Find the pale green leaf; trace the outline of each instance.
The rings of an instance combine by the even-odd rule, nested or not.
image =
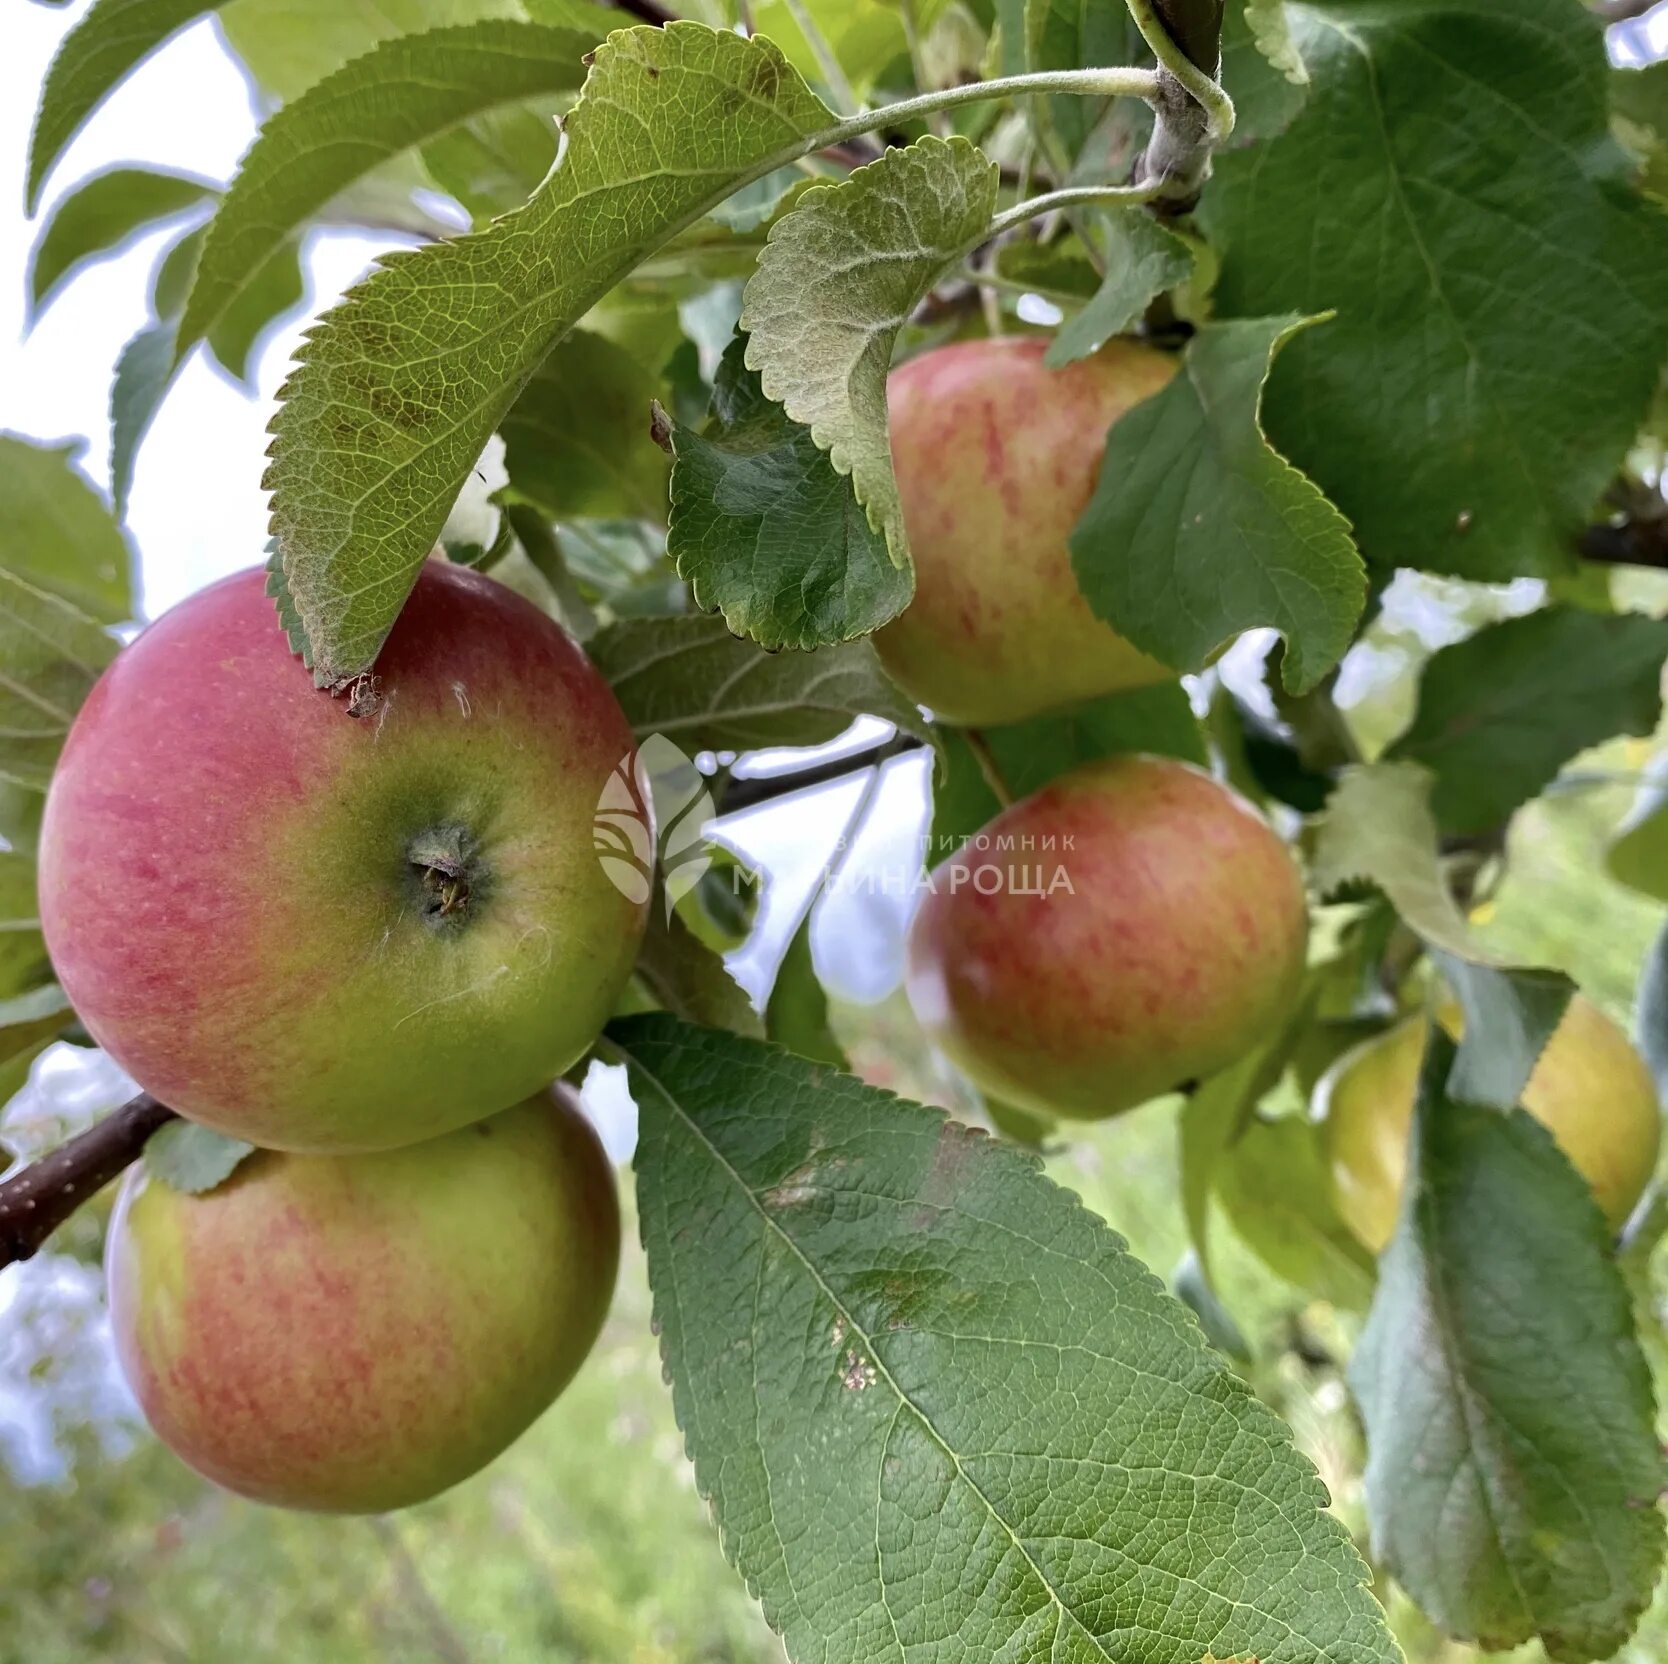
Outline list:
[[[886,380],[897,332],[948,265],[975,246],[988,229],[996,205],[997,168],[968,140],[924,138],[905,148],[893,148],[837,185],[809,189],[774,227],[744,296],[741,326],[748,336],[745,364],[759,374],[762,391],[811,433],[839,473],[850,476],[856,498],[900,567],[908,563],[908,542],[892,467],[886,408]]]
[[[261,267],[248,276],[245,284],[209,328],[207,340],[216,360],[236,380],[252,391],[257,347],[278,322],[302,300],[305,290],[298,243],[292,240],[277,247]],[[176,341],[173,362],[177,366],[181,355]]]
[[[1658,900],[1668,901],[1668,751],[1660,751],[1651,759],[1637,795],[1625,821],[1618,827],[1606,851],[1605,863],[1613,878]]]
[[[271,116],[244,158],[208,230],[180,328],[179,357],[212,331],[256,271],[341,191],[394,155],[459,125],[470,116],[497,105],[580,85],[583,55],[596,41],[590,33],[503,20],[393,37],[329,75]]]
[[[1481,834],[1502,825],[1516,808],[1538,794],[1577,753],[1617,734],[1650,735],[1661,716],[1660,675],[1668,649],[1668,623],[1638,614],[1602,614],[1575,607],[1552,607],[1491,625],[1433,655],[1420,675],[1418,714],[1387,755],[1421,763],[1436,776],[1431,801],[1440,829],[1449,834]]]
[[[1056,1664],[1195,1664],[1208,1656],[1287,1664],[1391,1664],[1399,1657],[1346,1532],[1323,1512],[1327,1493],[1281,1422],[1227,1371],[1190,1316],[1102,1223],[1018,1149],[783,1050],[649,1016],[612,1026],[640,1109],[639,1204],[662,1347],[700,1492],[710,1500],[724,1545],[793,1658],[827,1664],[902,1664],[915,1658],[1049,1660]]]
[[[1100,67],[1133,62],[1132,51],[1140,49],[1124,6],[1101,0],[1025,0],[1024,19],[1026,68],[1038,72]],[[1057,96],[1046,101],[1047,118],[1069,161],[1075,158],[1106,109],[1105,101]]]
[[[56,594],[102,623],[121,623],[133,615],[131,581],[133,550],[103,501],[75,464],[81,443],[50,444],[0,432],[0,568]]]
[[[245,1158],[255,1153],[255,1146],[185,1120],[174,1120],[163,1125],[145,1145],[144,1160],[149,1171],[173,1189],[193,1195],[209,1192],[227,1180]]]
[[[1413,566],[1481,580],[1552,574],[1574,565],[1571,546],[1646,415],[1668,347],[1668,219],[1627,185],[1627,158],[1607,134],[1610,79],[1601,29],[1585,7],[1562,0],[1404,0],[1388,5],[1322,0],[1287,13],[1311,82],[1304,110],[1277,138],[1220,156],[1200,216],[1224,256],[1214,302],[1229,317],[1336,308],[1336,322],[1294,340],[1271,376],[1264,413],[1272,441],[1340,505],[1375,567]]]
[[[588,653],[611,685],[639,737],[659,734],[688,752],[819,745],[839,735],[860,715],[873,715],[925,736],[925,719],[893,689],[867,642],[828,647],[813,653],[769,652],[731,635],[718,617],[685,616],[623,620],[600,631],[587,646]]]
[[[212,182],[187,174],[133,167],[117,167],[91,176],[55,204],[34,245],[29,276],[30,302],[36,316],[45,310],[61,287],[89,264],[117,253],[138,234],[195,207],[217,193]]]
[[[1368,1429],[1366,1484],[1374,1554],[1444,1632],[1494,1652],[1538,1637],[1556,1661],[1606,1658],[1628,1637],[1651,1595],[1662,1562],[1664,1463],[1655,1437],[1650,1377],[1636,1342],[1627,1293],[1592,1193],[1542,1126],[1520,1110],[1504,1115],[1447,1096],[1453,1045],[1434,1029],[1417,1096],[1407,1192],[1397,1232],[1380,1263],[1378,1292],[1349,1373]]]
[[[1363,879],[1382,891],[1406,925],[1424,941],[1448,972],[1468,1016],[1456,1085],[1464,1084],[1476,1100],[1506,1108],[1516,1103],[1574,988],[1563,973],[1508,966],[1478,939],[1452,899],[1439,857],[1437,825],[1430,806],[1433,777],[1417,763],[1393,761],[1345,769],[1317,825],[1311,860],[1313,881],[1323,895]]]
[[[662,891],[657,886],[650,906],[647,926],[634,971],[662,1008],[688,1021],[762,1038],[764,1025],[748,998],[730,974],[721,956],[698,939],[678,911],[667,912]]]
[[[112,496],[116,513],[124,517],[140,446],[168,391],[173,378],[175,325],[167,321],[147,324],[124,347],[118,359],[112,384],[110,405],[111,425],[110,467]]]
[[[564,160],[526,206],[477,234],[393,255],[325,319],[303,346],[273,426],[272,525],[318,681],[334,685],[372,662],[472,465],[542,358],[575,322],[646,255],[742,186],[803,152],[831,122],[827,111],[768,42],[685,23],[615,32],[597,51],[582,96],[569,115]]]
[[[1347,649],[1366,596],[1365,572],[1345,519],[1319,489],[1270,446],[1260,421],[1263,387],[1276,353],[1320,319],[1290,316],[1208,324],[1189,341],[1181,371],[1166,388],[1113,423],[1094,496],[1071,537],[1074,570],[1091,608],[1140,649],[1181,670],[1201,670],[1218,650],[1244,629],[1270,625],[1284,636],[1283,684],[1294,693],[1310,690]]]
[[[1109,212],[1103,244],[1107,274],[1093,298],[1061,327],[1048,349],[1043,362],[1053,369],[1090,355],[1137,321],[1154,298],[1184,281],[1192,270],[1192,255],[1188,245],[1142,208]]]
[[[669,435],[675,453],[667,550],[702,608],[721,612],[729,628],[768,647],[809,648],[864,636],[900,613],[913,594],[912,571],[893,564],[884,541],[858,504],[849,478],[841,475],[808,430],[763,394],[757,374],[744,367],[745,337],[738,335],[727,350],[714,381],[711,416],[702,432],[672,424]]]
[[[0,851],[0,999],[10,999],[50,979],[52,972],[39,927],[36,864],[31,856],[15,851]]]
[[[849,1067],[844,1052],[829,1024],[827,995],[817,975],[812,952],[812,913],[808,910],[791,938],[778,967],[765,1008],[765,1028],[769,1039],[804,1058],[842,1069]]]
[[[552,519],[623,517],[665,520],[668,506],[668,460],[651,435],[651,405],[662,384],[632,354],[603,336],[577,329],[555,348],[527,384],[501,425],[512,492]]]

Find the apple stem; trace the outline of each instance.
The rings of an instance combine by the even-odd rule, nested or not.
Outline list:
[[[141,1093],[99,1123],[0,1183],[0,1268],[32,1258],[57,1227],[137,1158],[152,1135],[176,1115],[148,1094]]]
[[[972,754],[986,783],[1003,809],[1012,805],[1014,794],[1006,781],[999,764],[983,732],[978,729],[968,728],[960,731]]]

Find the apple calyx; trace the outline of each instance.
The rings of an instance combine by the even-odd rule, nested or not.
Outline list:
[[[489,875],[472,834],[466,828],[442,825],[417,834],[410,842],[406,851],[422,917],[435,929],[455,928],[463,923],[472,903],[478,903]]]

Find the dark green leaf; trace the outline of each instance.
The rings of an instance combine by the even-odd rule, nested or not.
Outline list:
[[[664,520],[667,512],[667,458],[651,436],[651,404],[662,385],[629,352],[603,336],[576,329],[552,352],[527,384],[501,425],[512,492],[552,519],[623,517]]]
[[[211,1191],[227,1180],[244,1159],[255,1152],[255,1146],[185,1120],[169,1121],[152,1136],[145,1148],[144,1159],[148,1170],[171,1188],[193,1196]]]
[[[811,946],[811,913],[807,913],[791,938],[777,971],[765,1009],[765,1030],[770,1039],[802,1057],[844,1070],[849,1067],[844,1052],[829,1026],[827,997],[815,971]]]
[[[1189,1248],[1170,1279],[1171,1287],[1178,1298],[1192,1310],[1211,1345],[1228,1358],[1243,1365],[1253,1361],[1252,1347],[1231,1313],[1219,1298],[1207,1277],[1195,1252]]]
[[[1282,317],[1207,325],[1189,342],[1181,372],[1164,390],[1127,413],[1111,429],[1095,494],[1070,539],[1074,569],[1091,608],[1138,648],[1183,670],[1199,670],[1240,631],[1267,624],[1285,636],[1284,684],[1295,693],[1311,689],[1345,652],[1365,600],[1365,573],[1343,517],[1314,484],[1276,453],[1263,434],[1259,414],[1263,385],[1276,352],[1316,320]]]
[[[1290,1116],[1275,1120],[1252,1118],[1216,1168],[1216,1195],[1231,1228],[1271,1270],[1301,1290],[1349,1311],[1364,1311],[1372,1297],[1374,1260],[1339,1216],[1332,1202],[1333,1187],[1314,1123],[1304,1117]]]
[[[116,514],[125,516],[138,450],[170,386],[173,376],[175,327],[171,321],[147,324],[126,344],[118,360],[111,392],[111,489]]]
[[[1668,221],[1624,187],[1625,157],[1607,135],[1609,77],[1600,27],[1585,8],[1560,0],[1404,0],[1383,6],[1335,0],[1290,9],[1293,29],[1312,82],[1305,109],[1277,139],[1220,157],[1202,215],[1225,254],[1215,302],[1227,316],[1337,308],[1336,322],[1293,342],[1271,376],[1265,412],[1272,441],[1340,505],[1376,566],[1414,566],[1479,579],[1553,573],[1572,565],[1569,543],[1614,472],[1647,410],[1668,345]]]
[[[37,315],[48,306],[59,288],[87,265],[119,252],[139,233],[196,206],[217,192],[213,183],[190,175],[135,167],[117,167],[91,176],[57,203],[38,236],[32,256],[29,283],[31,304]]]
[[[1436,775],[1431,806],[1444,833],[1480,834],[1501,825],[1517,807],[1540,792],[1576,753],[1619,733],[1648,735],[1660,716],[1659,676],[1668,648],[1668,623],[1636,614],[1603,615],[1576,608],[1554,607],[1489,626],[1432,656],[1421,677],[1417,716],[1387,755],[1420,762]]]
[[[674,425],[670,432],[675,454],[668,550],[702,608],[721,612],[729,629],[769,647],[809,648],[864,636],[900,613],[913,594],[913,573],[893,564],[883,535],[873,529],[856,499],[850,478],[838,472],[809,429],[790,420],[782,406],[764,397],[757,374],[745,368],[746,336],[738,335],[727,350],[714,381],[711,418],[702,432]]]
[[[1033,1156],[782,1050],[648,1016],[613,1025],[641,1112],[639,1202],[661,1343],[700,1491],[711,1500],[724,1545],[794,1657],[840,1664],[900,1664],[912,1657],[1069,1660],[1076,1664],[1256,1657],[1265,1664],[1389,1664],[1398,1656],[1347,1535],[1323,1511],[1326,1492],[1280,1422],[1224,1368],[1187,1313],[1104,1224],[1041,1174]]]
[[[675,909],[668,918],[662,890],[657,886],[652,900],[648,923],[635,972],[663,1008],[690,1021],[742,1034],[763,1036],[764,1026],[744,991],[738,986],[719,955],[700,941]]]
[[[1455,1049],[1436,1029],[1423,1066],[1414,1121],[1408,1190],[1396,1234],[1380,1263],[1379,1288],[1349,1374],[1368,1428],[1367,1494],[1375,1554],[1444,1632],[1501,1651],[1538,1636],[1555,1660],[1606,1658],[1626,1639],[1651,1596],[1663,1553],[1663,1520],[1656,1503],[1666,1475],[1653,1428],[1652,1385],[1634,1336],[1627,1294],[1592,1194],[1542,1127],[1521,1110],[1503,1114],[1446,1095]]]
[[[252,389],[253,353],[262,336],[303,298],[305,287],[297,243],[291,242],[279,246],[262,267],[246,278],[245,284],[218,315],[208,332],[207,341],[217,361],[233,378]],[[174,346],[174,365],[178,364],[180,353],[177,341]]]
[[[591,657],[608,680],[640,737],[658,733],[689,752],[820,745],[843,732],[858,715],[874,715],[925,737],[926,721],[891,687],[868,644],[859,642],[808,653],[769,653],[729,634],[720,618],[686,616],[623,620],[604,629],[587,645]]]

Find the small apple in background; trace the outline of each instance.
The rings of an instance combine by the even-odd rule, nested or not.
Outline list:
[[[629,975],[644,926],[647,904],[621,894],[593,854],[592,820],[606,782],[633,748],[633,734],[611,691],[577,645],[538,609],[487,577],[434,560],[426,564],[366,684],[350,699],[319,692],[287,643],[260,570],[227,578],[176,607],[126,648],[96,686],[72,729],[50,791],[40,849],[40,905],[49,951],[66,992],[89,1031],[144,1088],[185,1116],[267,1148],[320,1152],[384,1150],[432,1137],[515,1103],[573,1065],[590,1045]]]
[[[470,1476],[508,1446],[548,1407],[586,1358],[606,1316],[616,1273],[621,1231],[612,1170],[570,1089],[562,1087],[426,1144],[374,1155],[315,1157],[256,1152],[221,1187],[198,1197],[175,1191],[138,1166],[125,1182],[108,1240],[107,1264],[113,1332],[124,1373],[157,1435],[193,1469],[258,1502],[326,1512],[380,1512],[424,1500]]]
[[[1618,1230],[1631,1213],[1656,1169],[1662,1116],[1651,1074],[1622,1031],[1591,1002],[1576,994],[1537,1063],[1522,1096],[1522,1108],[1546,1126],[1576,1169],[1586,1178],[1609,1224]],[[1382,1252],[1395,1232],[1406,1176],[1409,1138],[1419,1073],[1429,1031],[1427,1016],[1417,1014],[1354,1049],[1338,1061],[1317,1086],[1315,1101],[1340,1215],[1359,1241],[1374,1253]],[[1448,1006],[1438,1013],[1444,1029],[1457,1038],[1461,1027],[1459,1010]]]
[[[888,400],[892,456],[916,571],[916,595],[907,610],[873,638],[882,663],[901,689],[950,723],[1003,724],[1121,690],[1171,679],[1177,673],[1140,653],[1091,612],[1072,571],[1067,539],[1093,493],[1110,425],[1129,408],[1161,390],[1175,372],[1175,358],[1139,343],[1114,340],[1092,358],[1054,371],[1043,366],[1043,339],[1010,337],[952,344],[911,358],[888,378]]]
[[[939,866],[909,934],[906,985],[910,1002],[926,1033],[977,1085],[1000,1099],[1040,1113],[1087,1119],[1107,1117],[1228,1066],[1271,1031],[1290,1011],[1304,973],[1308,917],[1301,878],[1284,843],[1247,802],[1196,767],[1163,758],[1125,754],[1080,767],[996,816],[976,841]]]

